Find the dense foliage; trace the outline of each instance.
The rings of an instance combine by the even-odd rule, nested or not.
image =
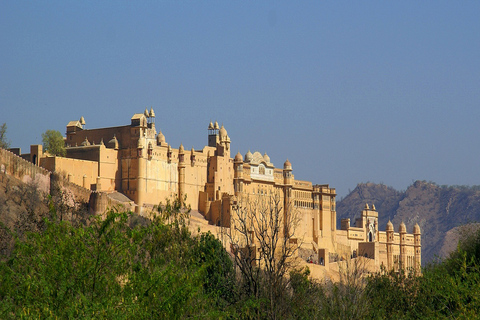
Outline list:
[[[457,249],[449,258],[426,267],[421,274],[384,272],[367,277],[355,264],[346,269],[338,282],[318,282],[311,279],[308,269],[291,270],[285,281],[288,285],[275,299],[277,306],[272,306],[272,298],[265,272],[259,272],[259,291],[252,294],[238,270],[236,274],[233,261],[218,239],[210,233],[194,235],[188,230],[188,218],[180,203],[176,201],[159,207],[151,221],[130,213],[110,211],[103,217],[93,217],[86,223],[77,224],[59,219],[53,205],[51,214],[46,216],[42,228],[16,237],[14,249],[0,259],[0,319],[94,318],[99,319],[180,319],[186,318],[227,319],[406,319],[476,318],[480,305],[480,231],[476,228],[464,233]]]
[[[21,241],[17,241],[13,253],[0,263],[0,318],[98,318],[119,319],[182,318],[190,316],[213,318],[222,316],[224,307],[228,306],[231,289],[232,264],[221,244],[210,233],[194,238],[189,232],[185,224],[179,222],[179,206],[169,204],[163,215],[158,215],[150,222],[136,223],[129,213],[110,211],[103,220],[97,217],[88,225],[74,227],[68,222],[47,220],[44,232],[31,232]],[[175,211],[176,217],[168,222],[164,218]]]

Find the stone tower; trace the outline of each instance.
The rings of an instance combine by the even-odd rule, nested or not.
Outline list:
[[[400,225],[399,229],[400,239],[400,257],[399,261],[400,265],[400,268],[405,268],[406,266],[407,261],[406,242],[406,227],[404,223],[402,222]]]
[[[142,207],[145,201],[146,183],[146,161],[144,151],[145,147],[143,141],[144,139],[141,135],[138,140],[137,147],[138,175],[137,176],[136,197],[135,201],[137,205],[136,210],[138,214],[142,214]]]
[[[185,193],[185,154],[183,144],[181,144],[179,148],[178,155],[179,162],[178,165],[179,180],[178,191],[178,195],[179,201],[183,201]]]
[[[414,229],[414,256],[415,270],[420,273],[421,267],[421,233],[420,228],[418,224],[415,224]]]
[[[292,203],[292,193],[293,181],[292,170],[292,166],[289,160],[287,159],[284,164],[283,172],[284,180],[284,214],[287,214],[289,209],[293,204]],[[289,219],[284,219],[285,222]]]
[[[394,238],[394,229],[393,225],[390,220],[386,227],[387,243],[386,247],[387,251],[387,270],[390,270],[394,268],[393,250]]]
[[[243,191],[243,160],[242,156],[239,151],[235,156],[234,161],[234,186],[235,196],[239,196]]]

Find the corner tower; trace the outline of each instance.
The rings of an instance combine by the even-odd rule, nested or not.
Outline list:
[[[415,224],[414,229],[414,265],[416,272],[420,272],[421,270],[421,233],[420,228],[418,224]]]
[[[292,166],[289,160],[287,159],[284,164],[283,172],[284,182],[284,214],[286,214],[289,209],[292,205],[292,191],[293,183]]]

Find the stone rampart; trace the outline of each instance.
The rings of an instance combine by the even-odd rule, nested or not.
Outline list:
[[[50,190],[50,172],[45,169],[35,165],[28,161],[7,150],[0,148],[0,172],[16,178],[26,183],[30,183],[32,182],[36,184],[38,188],[48,194]]]

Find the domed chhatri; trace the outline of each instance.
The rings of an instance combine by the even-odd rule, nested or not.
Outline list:
[[[227,132],[223,125],[223,123],[219,131],[220,139],[222,140],[226,140],[227,136]]]
[[[247,163],[251,161],[253,159],[253,155],[250,150],[245,154],[245,162],[247,162]]]
[[[108,148],[117,149],[115,150],[119,149],[119,144],[115,134],[114,134],[113,138],[109,141],[108,141],[107,146]]]
[[[394,228],[392,222],[389,220],[386,227],[386,231],[394,231]]]
[[[161,131],[160,130],[157,136],[157,145],[159,145],[163,143],[165,143],[165,137]]]
[[[237,153],[234,159],[235,162],[242,162],[243,160],[243,158],[240,152],[237,152]]]
[[[266,154],[268,153],[264,153],[264,156],[263,157],[265,162],[268,164],[270,163],[270,157]]]
[[[284,170],[292,170],[292,165],[288,159],[287,159],[284,164]]]
[[[414,227],[414,234],[421,234],[420,226],[419,226],[417,222]]]

